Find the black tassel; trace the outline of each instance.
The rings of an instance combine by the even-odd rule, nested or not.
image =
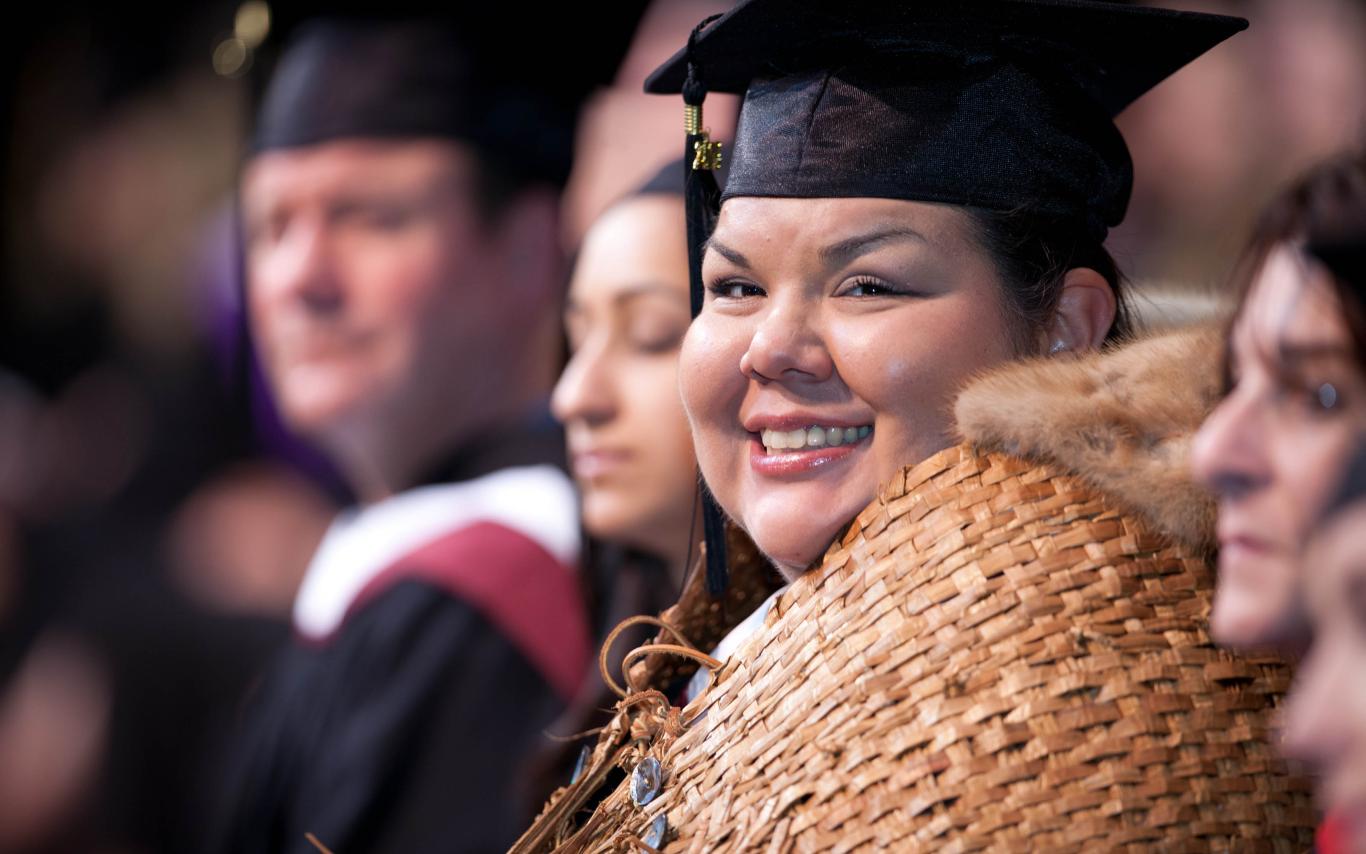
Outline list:
[[[720,206],[720,193],[714,171],[719,162],[718,144],[711,141],[702,121],[702,107],[707,91],[699,69],[693,59],[696,39],[701,30],[721,15],[712,15],[701,22],[690,34],[687,47],[687,74],[682,90],[686,108],[686,142],[683,160],[685,171],[685,198],[690,277],[691,309],[694,318],[700,313],[704,296],[701,274],[702,250],[714,227]]]
[[[703,516],[704,540],[706,544],[706,580],[709,593],[714,597],[719,597],[724,593],[728,585],[728,573],[724,514],[704,483],[700,486]]]
[[[715,225],[720,206],[720,192],[714,173],[719,164],[719,143],[712,142],[702,123],[701,109],[707,91],[694,56],[695,44],[698,34],[720,15],[713,15],[703,20],[690,34],[687,49],[687,76],[682,89],[686,108],[685,196],[692,316],[696,317],[701,311],[704,295],[701,271],[703,248]],[[728,583],[724,517],[719,505],[699,478],[704,531],[707,588],[712,597],[723,595]]]

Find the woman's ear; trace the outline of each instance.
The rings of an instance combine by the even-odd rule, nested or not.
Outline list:
[[[1114,321],[1116,313],[1116,300],[1111,285],[1096,271],[1089,268],[1074,268],[1065,273],[1061,292],[1055,312],[1047,327],[1046,351],[1053,354],[1065,351],[1078,352],[1099,348],[1104,341]]]

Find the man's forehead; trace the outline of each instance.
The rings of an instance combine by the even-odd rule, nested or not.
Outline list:
[[[437,139],[385,139],[351,138],[305,146],[264,151],[253,157],[244,170],[243,191],[249,203],[255,198],[271,198],[283,193],[316,191],[367,192],[402,189],[423,190],[463,184],[474,174],[474,155],[468,146],[453,140]]]

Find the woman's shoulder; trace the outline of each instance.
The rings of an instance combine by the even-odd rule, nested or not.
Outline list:
[[[1178,542],[1201,550],[1213,546],[1214,507],[1207,493],[1190,479],[1187,462],[1190,444],[1197,429],[1217,401],[1220,387],[1220,329],[1212,322],[1136,339],[1125,344],[1071,359],[1034,358],[1000,367],[977,378],[959,395],[954,412],[961,439],[975,447],[1055,465],[1083,479]]]

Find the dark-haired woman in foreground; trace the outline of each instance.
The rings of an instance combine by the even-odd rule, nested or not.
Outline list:
[[[1213,649],[1203,628],[1211,588],[1209,506],[1185,473],[1185,446],[1216,393],[1201,336],[1171,336],[1103,357],[1092,352],[1123,329],[1121,284],[1100,244],[1126,208],[1132,165],[1111,116],[1160,79],[1241,27],[1235,20],[1092,2],[997,2],[904,6],[750,0],[711,26],[646,84],[697,101],[701,86],[745,93],[733,164],[700,271],[706,297],[681,351],[681,391],[703,476],[718,505],[767,560],[732,553],[729,588],[709,593],[698,572],[657,640],[628,659],[624,698],[579,778],[556,796],[514,850],[814,850],[837,849],[1071,850],[1264,846],[1295,851],[1312,824],[1301,785],[1284,774],[1265,741],[1268,710],[1287,678],[1276,661],[1242,661]],[[790,582],[761,619],[738,624],[768,563]],[[681,709],[673,704],[689,672],[679,661],[699,662],[710,673]]]

